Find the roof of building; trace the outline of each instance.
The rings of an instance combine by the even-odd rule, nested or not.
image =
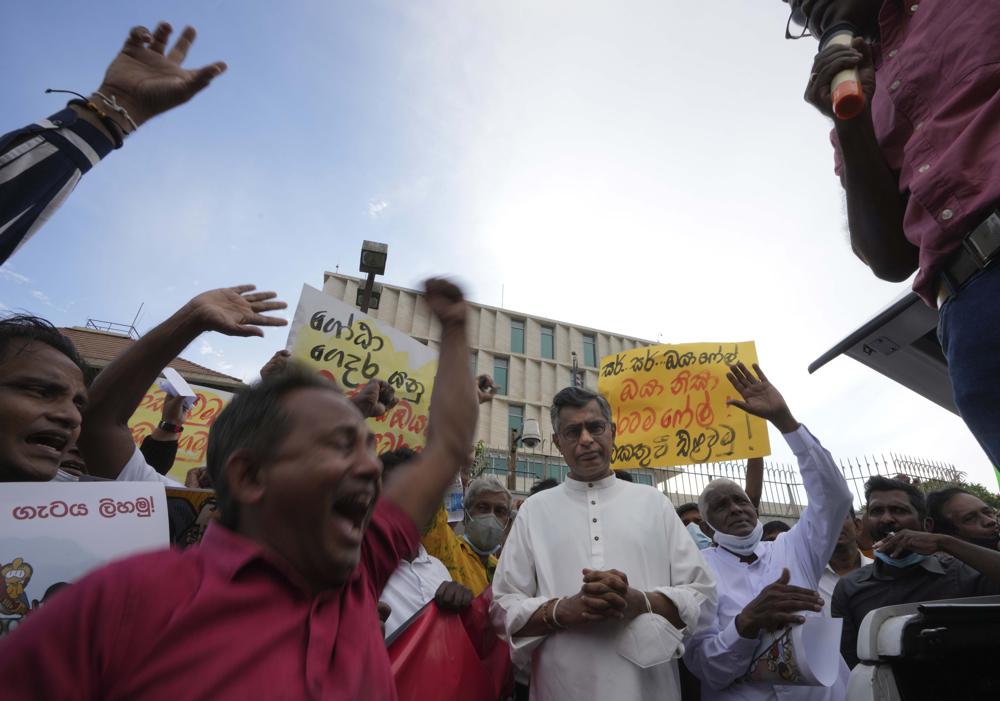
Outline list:
[[[58,329],[71,340],[86,363],[98,369],[103,368],[136,341],[127,335],[79,327]],[[169,363],[169,367],[174,368],[190,383],[231,390],[243,387],[244,383],[238,378],[221,373],[179,357]]]

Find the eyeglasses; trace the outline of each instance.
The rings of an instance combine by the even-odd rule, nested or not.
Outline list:
[[[609,425],[607,421],[601,420],[594,420],[570,425],[561,429],[559,433],[560,437],[567,441],[576,443],[580,438],[585,427],[590,436],[599,436],[605,433]]]
[[[786,21],[785,36],[786,40],[798,40],[804,38],[813,36],[808,28],[808,18],[806,17],[792,5],[793,0],[789,0],[790,12],[787,22]],[[792,22],[796,17],[797,13],[803,24],[801,32],[797,35],[793,35],[790,30]]]

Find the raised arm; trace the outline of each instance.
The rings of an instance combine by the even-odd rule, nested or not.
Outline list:
[[[442,327],[437,371],[431,397],[427,444],[418,457],[399,469],[399,474],[386,486],[384,496],[396,503],[420,526],[428,524],[441,504],[445,493],[466,460],[472,446],[478,411],[476,390],[468,364],[469,351],[466,335],[467,308],[459,288],[446,280],[432,279],[426,282],[426,302]]]
[[[286,308],[285,302],[276,301],[274,292],[254,292],[254,285],[246,285],[209,291],[195,297],[169,318],[137,341],[107,366],[94,381],[90,389],[90,400],[85,412],[79,444],[92,474],[115,480],[136,449],[127,423],[147,391],[162,370],[202,333],[212,331],[234,336],[263,336],[260,326],[278,326],[287,324],[285,320],[262,315],[264,312]]]
[[[785,537],[791,543],[798,560],[806,564],[816,579],[810,585],[815,586],[832,553],[853,497],[844,477],[830,454],[807,429],[795,420],[782,396],[757,365],[753,365],[756,376],[741,363],[731,367],[727,377],[743,398],[743,401],[730,400],[731,404],[752,414],[766,419],[779,429],[798,461],[809,504],[799,521]]]
[[[804,99],[825,115],[832,118],[830,87],[833,76],[847,68],[858,68],[866,100],[866,108],[862,114],[852,119],[833,119],[841,158],[841,181],[846,193],[849,226],[853,251],[879,278],[890,281],[904,281],[918,266],[918,249],[904,237],[903,217],[907,201],[899,190],[898,175],[887,164],[877,140],[870,110],[871,99],[875,88],[875,74],[870,49],[866,41],[858,37],[850,47],[830,45],[818,54],[813,65]]]
[[[755,457],[747,459],[746,470],[746,482],[744,491],[755,508],[759,510],[762,496],[763,486],[764,460],[762,457]]]
[[[873,550],[884,553],[891,557],[903,557],[908,551],[928,555],[938,552],[943,552],[961,561],[981,573],[984,577],[995,585],[991,591],[984,591],[983,594],[1000,592],[1000,551],[979,546],[949,535],[924,531],[905,530],[892,534],[873,545]]]
[[[169,53],[165,53],[172,27],[162,21],[153,33],[142,27],[133,27],[122,49],[109,66],[101,86],[87,98],[94,108],[77,103],[49,118],[0,137],[0,264],[8,258],[31,237],[62,203],[82,175],[102,159],[129,134],[149,119],[189,100],[226,69],[226,63],[218,62],[191,71],[180,67],[195,37],[195,30],[187,26]],[[116,112],[110,104],[119,105],[125,112]],[[96,110],[107,115],[103,119]]]

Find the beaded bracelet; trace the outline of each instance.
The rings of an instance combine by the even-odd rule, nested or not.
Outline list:
[[[73,91],[52,89],[46,89],[45,93],[65,93],[79,96],[77,98],[69,101],[68,105],[76,105],[89,110],[94,113],[105,127],[112,137],[114,143],[113,147],[117,150],[123,146],[126,133],[111,117],[92,101],[86,98],[82,95]],[[134,123],[129,119],[130,123]]]

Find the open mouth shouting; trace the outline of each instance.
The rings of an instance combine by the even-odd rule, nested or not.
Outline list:
[[[347,492],[338,496],[333,503],[332,511],[338,532],[348,541],[358,545],[362,542],[364,531],[373,509],[377,495],[375,491],[370,489],[362,489]]]
[[[56,462],[60,462],[71,438],[71,432],[62,430],[52,429],[29,434],[25,440],[29,448],[29,454],[45,459],[50,459]]]

